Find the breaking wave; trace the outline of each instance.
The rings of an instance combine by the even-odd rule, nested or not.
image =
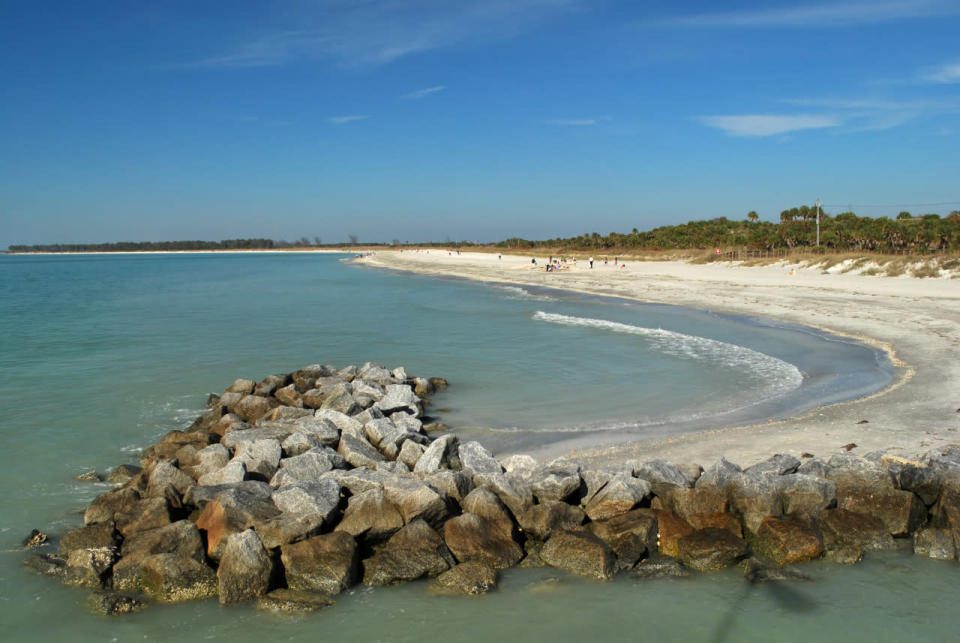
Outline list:
[[[590,328],[644,337],[652,349],[664,354],[684,359],[701,360],[733,369],[747,369],[767,382],[769,387],[767,392],[775,395],[798,388],[804,379],[798,367],[782,360],[749,348],[717,340],[656,328],[650,328],[599,319],[587,318],[537,311],[533,316],[534,320],[569,326]]]
[[[508,298],[513,299],[537,301],[557,301],[556,298],[541,294],[535,294],[521,287],[502,285],[494,286],[495,289],[500,291],[505,294]]]

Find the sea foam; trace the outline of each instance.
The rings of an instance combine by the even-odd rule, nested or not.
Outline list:
[[[700,360],[733,369],[745,369],[760,377],[768,383],[768,395],[776,395],[798,388],[803,380],[803,375],[797,367],[785,361],[746,347],[717,340],[656,328],[650,328],[606,320],[580,317],[537,311],[533,316],[534,320],[569,326],[588,328],[640,336],[647,340],[650,348],[664,354],[684,359]]]

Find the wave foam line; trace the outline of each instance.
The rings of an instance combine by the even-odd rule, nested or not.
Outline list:
[[[493,288],[506,294],[508,298],[538,301],[556,301],[556,299],[547,295],[541,295],[535,294],[521,287],[505,285],[498,285]]]
[[[689,335],[673,331],[643,327],[605,320],[579,317],[537,311],[533,316],[534,320],[563,325],[596,329],[641,336],[648,340],[652,348],[666,354],[685,359],[694,359],[718,363],[723,366],[738,369],[747,369],[769,381],[773,390],[778,393],[797,388],[804,378],[796,366],[772,356],[742,346],[703,337]]]

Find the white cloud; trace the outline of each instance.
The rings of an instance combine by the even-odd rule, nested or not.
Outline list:
[[[446,0],[399,0],[369,1],[318,0],[288,8],[285,20],[292,28],[266,31],[218,54],[195,62],[194,67],[231,68],[275,66],[302,60],[327,59],[349,67],[383,65],[409,55],[452,46],[513,37],[558,16],[578,9],[583,0],[486,0],[482,2],[450,2]]]
[[[843,2],[739,11],[722,12],[670,17],[657,21],[656,24],[671,26],[703,28],[823,27],[833,27],[960,14],[960,8],[956,3],[945,0],[888,0],[886,1]]]
[[[445,86],[441,85],[430,87],[410,92],[400,97],[403,99],[414,100],[418,100],[435,93],[445,90]]]
[[[941,84],[953,84],[960,83],[960,62],[955,62],[942,65],[938,68],[932,69],[922,74],[920,79],[926,82]]]
[[[337,125],[341,125],[370,118],[370,115],[344,115],[342,116],[336,116],[328,117],[327,121],[332,124]]]
[[[805,130],[829,128],[839,126],[842,121],[835,116],[823,115],[787,115],[748,114],[744,115],[729,115],[703,116],[698,119],[708,126],[719,129],[732,136],[745,137],[764,137]]]

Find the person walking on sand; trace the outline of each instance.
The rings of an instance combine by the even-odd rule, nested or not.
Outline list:
[[[589,259],[589,266],[591,270],[593,267],[594,259],[592,256]]]

